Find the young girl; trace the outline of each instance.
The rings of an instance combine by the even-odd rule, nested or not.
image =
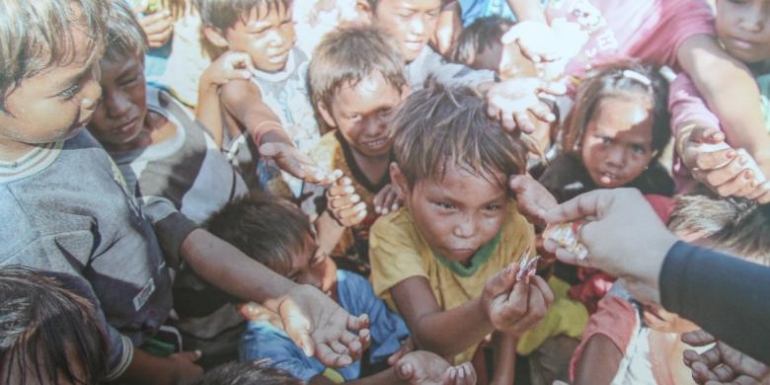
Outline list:
[[[538,180],[561,202],[596,188],[635,187],[645,194],[673,195],[673,181],[658,160],[670,138],[669,115],[667,108],[668,85],[655,68],[631,62],[622,62],[605,67],[583,81],[579,88],[575,105],[562,128],[562,153],[556,157]]]

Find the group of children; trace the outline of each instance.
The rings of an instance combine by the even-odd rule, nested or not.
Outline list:
[[[767,265],[770,245],[764,237],[770,223],[770,152],[766,80],[770,65],[770,1],[716,0],[715,12],[702,0],[643,0],[630,3],[607,0],[316,0],[45,0],[30,2],[0,1],[0,214],[0,325],[0,375],[6,383],[175,383],[192,380],[204,384],[279,383],[472,383],[679,384],[693,380],[683,363],[681,335],[699,327],[664,310],[636,302],[618,281],[604,272],[561,265],[543,251],[541,211],[593,189],[624,187],[638,188],[678,236]]]

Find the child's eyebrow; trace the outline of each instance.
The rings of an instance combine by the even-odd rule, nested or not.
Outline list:
[[[54,89],[57,90],[56,94],[52,96],[57,96],[62,91],[67,89],[73,85],[79,84],[88,73],[93,70],[94,61],[90,61],[84,66],[83,70],[68,77],[60,81],[54,83]]]

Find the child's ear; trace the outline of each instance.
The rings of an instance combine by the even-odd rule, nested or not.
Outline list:
[[[326,108],[326,103],[319,101],[316,106],[322,118],[328,127],[335,128],[337,127],[336,123],[333,118],[330,110]]]
[[[206,26],[203,30],[204,35],[209,42],[213,45],[220,48],[228,48],[228,43],[224,35],[217,29],[210,26]]]
[[[400,168],[396,162],[391,162],[389,168],[391,182],[398,192],[400,198],[405,199],[407,198],[407,193],[409,192],[408,185],[406,178],[401,171]]]
[[[356,0],[355,9],[357,17],[356,19],[365,24],[371,24],[374,17],[373,10],[370,6],[367,0]]]

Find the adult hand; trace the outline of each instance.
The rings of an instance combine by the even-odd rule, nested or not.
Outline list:
[[[320,291],[309,285],[297,285],[281,302],[278,308],[278,312],[284,325],[284,329],[291,339],[309,356],[315,356],[325,365],[331,367],[340,367],[345,366],[360,358],[363,352],[368,346],[371,339],[368,328],[369,320],[367,315],[356,317],[350,315],[333,300]]]
[[[379,215],[385,215],[391,212],[397,211],[403,202],[403,197],[400,195],[399,190],[394,184],[390,183],[381,189],[376,195],[373,202],[375,213]]]
[[[361,201],[361,197],[357,194],[350,178],[346,177],[340,178],[328,188],[326,193],[327,199],[327,209],[332,217],[343,227],[350,227],[361,223],[367,214],[366,203]]]
[[[474,385],[477,381],[476,373],[471,363],[467,363],[457,366],[450,366],[448,362],[441,357],[434,353],[425,351],[415,351],[407,354],[395,364],[395,370],[398,378],[411,384],[434,385]]]
[[[166,9],[161,10],[150,14],[144,14],[146,6],[141,4],[132,11],[137,15],[137,20],[140,26],[144,31],[148,40],[148,46],[151,48],[157,48],[166,44],[172,36],[173,30],[173,19],[170,12]]]
[[[689,170],[694,178],[721,196],[727,197],[732,196],[756,200],[760,203],[770,203],[770,184],[752,156],[742,149],[735,150],[724,142],[725,138],[723,133],[717,129],[710,127],[697,126],[681,134],[680,154],[684,166]]]
[[[535,325],[543,318],[554,299],[554,295],[545,281],[540,276],[526,276],[520,282],[516,278],[519,268],[518,264],[514,263],[490,279],[485,285],[481,300],[487,315],[495,330],[509,333],[515,336],[520,336]]]
[[[282,142],[263,142],[259,147],[259,152],[261,156],[273,159],[281,170],[285,171],[294,176],[307,182],[324,186],[327,186],[334,182],[335,178],[334,173],[324,170],[308,157],[300,152],[293,144]]]
[[[722,342],[703,330],[686,333],[682,336],[682,341],[692,346],[700,347],[715,343],[715,346],[704,353],[700,354],[692,350],[685,350],[684,355],[684,363],[692,369],[693,379],[699,384],[715,385],[724,384],[755,384],[770,385],[770,368],[762,363],[742,353]]]
[[[581,259],[566,250],[550,239],[545,240],[544,245],[547,250],[555,253],[558,259],[566,263],[588,267],[598,268],[614,276],[625,278],[629,289],[635,298],[643,302],[659,303],[658,276],[667,252],[678,239],[670,233],[638,190],[631,188],[617,188],[609,190],[595,190],[581,195],[546,212],[543,217],[549,223],[559,223],[578,220],[589,220],[580,227],[577,235],[578,239],[588,250],[589,258]]]
[[[566,92],[565,86],[561,83],[545,82],[537,78],[530,77],[509,79],[492,85],[486,92],[486,100],[488,104],[487,112],[489,116],[500,121],[505,130],[513,132],[517,129],[528,134],[535,132],[535,126],[531,119],[531,116],[544,122],[553,122],[556,118],[549,106],[539,98],[543,95],[560,95]]]

